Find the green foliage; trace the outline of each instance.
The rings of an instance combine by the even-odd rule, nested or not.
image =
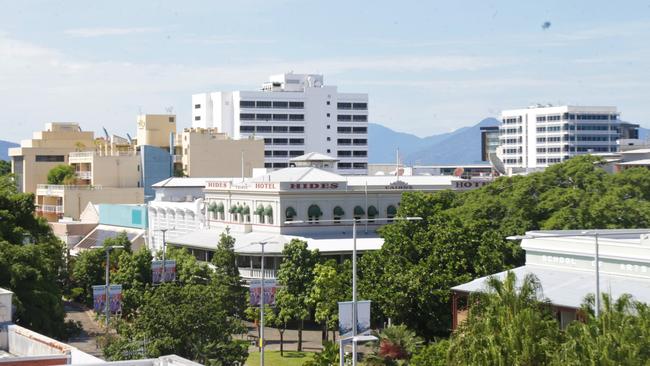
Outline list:
[[[0,161],[0,176],[2,176],[7,175],[11,173],[11,164],[9,161],[1,160]]]
[[[76,179],[75,170],[71,165],[61,164],[56,166],[49,171],[47,175],[47,184],[73,184],[74,180]]]
[[[71,273],[72,278],[73,288],[78,288],[82,289],[82,293],[79,296],[86,306],[92,307],[93,304],[92,285],[100,285],[105,283],[105,251],[96,249],[94,250],[86,250],[79,253],[74,262]]]
[[[503,282],[493,277],[489,279],[486,293],[477,293],[470,297],[469,317],[453,335],[448,354],[450,364],[455,365],[481,364],[490,365],[541,365],[549,363],[551,355],[556,351],[560,336],[559,325],[550,310],[550,305],[540,299],[541,287],[536,277],[528,273],[518,285],[514,272],[508,272]]]
[[[117,270],[111,274],[111,283],[122,284],[122,311],[123,317],[127,317],[133,316],[135,312],[141,304],[144,291],[148,288],[152,281],[151,262],[153,258],[151,253],[145,246],[134,253],[127,251],[122,251],[119,255],[117,263]]]
[[[18,193],[15,184],[9,176],[0,176],[0,287],[14,291],[13,301],[16,308],[14,319],[16,323],[38,332],[61,339],[65,338],[64,313],[61,299],[64,268],[64,246],[52,233],[46,222],[34,217],[34,195]]]
[[[143,301],[133,322],[122,325],[116,338],[112,339],[104,351],[108,358],[114,360],[131,358],[135,344],[145,344],[143,357],[157,357],[168,354],[176,354],[209,365],[229,365],[239,362],[243,363],[248,355],[246,342],[233,340],[232,335],[244,333],[245,329],[241,321],[229,315],[231,311],[228,299],[218,286],[194,284],[179,285],[175,284],[163,284],[144,292]]]
[[[447,366],[447,355],[450,342],[446,339],[441,339],[426,346],[419,349],[413,356],[410,361],[411,366]]]
[[[617,174],[608,174],[599,167],[597,157],[579,156],[561,164],[554,165],[541,172],[526,176],[502,177],[483,188],[468,192],[448,191],[434,193],[410,192],[403,194],[397,216],[418,216],[424,219],[420,222],[397,221],[382,228],[381,235],[386,240],[381,250],[365,254],[360,260],[360,276],[359,287],[362,297],[373,301],[373,315],[374,319],[390,317],[394,322],[404,324],[428,339],[447,336],[451,327],[450,288],[473,279],[522,265],[525,257],[518,243],[505,240],[507,236],[524,234],[527,230],[548,229],[638,228],[650,226],[650,175],[646,169],[629,169]]]
[[[315,265],[313,284],[308,299],[308,303],[314,310],[314,319],[318,322],[324,323],[327,329],[334,330],[338,328],[338,302],[351,299],[351,262],[347,259],[343,264],[338,265],[335,260],[328,260],[327,262]]]
[[[279,270],[277,278],[280,286],[276,295],[276,305],[279,310],[279,316],[284,319],[291,319],[300,321],[298,336],[298,351],[302,351],[302,322],[309,317],[309,303],[308,301],[314,276],[314,269],[319,257],[318,250],[310,251],[307,247],[307,243],[297,239],[293,239],[290,243],[286,245],[282,253],[284,258]]]
[[[231,305],[231,315],[241,317],[246,307],[246,290],[240,275],[234,250],[235,239],[226,233],[221,235],[217,248],[212,259],[212,263],[214,267],[213,277],[212,281],[217,285],[222,287],[228,298],[228,301]]]
[[[368,357],[366,364],[377,366],[384,365],[389,366],[400,365],[404,365],[408,364],[411,358],[421,347],[423,341],[420,337],[416,336],[415,332],[409,329],[404,325],[394,325],[384,329],[376,335],[379,340],[374,345],[374,351],[372,355]]]
[[[302,365],[306,366],[330,366],[339,364],[339,348],[338,343],[334,342],[325,341],[323,344],[323,349],[320,353],[315,353],[312,360],[309,360]]]
[[[176,271],[177,281],[181,284],[204,284],[210,281],[211,271],[207,264],[199,261],[185,248],[172,247],[168,247],[167,250],[166,260],[176,260]]]

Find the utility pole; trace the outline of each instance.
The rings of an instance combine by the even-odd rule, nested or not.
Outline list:
[[[599,271],[599,236],[597,231],[594,235],[595,239],[595,259],[596,281],[595,306],[595,315],[598,319],[600,315],[600,276]]]
[[[171,229],[160,229],[156,231],[162,231],[162,267],[161,282],[165,282],[165,278],[166,252],[166,232]],[[172,231],[176,228],[171,228]]]
[[[110,249],[120,249],[125,247],[123,246],[94,246],[93,249],[104,249],[106,252],[106,257],[105,280],[105,318],[106,332],[108,332],[110,313],[109,291],[110,281],[109,277],[110,273],[109,271],[110,261]]]
[[[264,346],[265,348],[264,339],[264,305],[265,301],[264,290],[264,284],[265,278],[264,271],[265,253],[264,249],[267,242],[258,242],[261,246],[261,255],[262,253],[261,262],[261,287],[260,310],[260,366],[264,366]]]

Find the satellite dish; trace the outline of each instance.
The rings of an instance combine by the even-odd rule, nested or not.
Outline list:
[[[453,175],[457,177],[461,177],[462,176],[464,172],[464,168],[460,167],[458,167],[454,170]]]
[[[497,155],[495,152],[491,152],[490,154],[489,152],[489,160],[492,167],[501,175],[506,175],[506,170],[505,166],[502,161]]]

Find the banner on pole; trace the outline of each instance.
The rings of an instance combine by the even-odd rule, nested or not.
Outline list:
[[[162,282],[174,282],[176,279],[176,260],[165,260],[165,269],[164,273],[165,277],[164,279],[162,278],[163,272],[163,260],[153,260],[152,263],[152,284],[158,284]]]
[[[122,311],[122,285],[109,285],[109,309],[112,314],[118,313]]]
[[[338,302],[339,310],[339,333],[341,338],[351,337],[353,332],[353,303],[350,301],[346,302]],[[357,335],[370,335],[370,301],[357,301]]]
[[[106,303],[106,285],[92,285],[93,297],[93,308],[96,313],[102,313],[105,311]]]
[[[275,305],[275,297],[277,289],[277,283],[275,279],[264,279],[264,304],[272,306]],[[250,283],[249,291],[250,297],[250,306],[260,306],[261,294],[261,279],[253,279]]]

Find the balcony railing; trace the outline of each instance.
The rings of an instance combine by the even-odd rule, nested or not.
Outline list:
[[[252,269],[248,267],[239,267],[239,273],[242,278],[262,278],[262,273],[261,269],[257,268]],[[277,271],[273,269],[264,269],[264,279],[271,279],[276,278]]]
[[[77,170],[76,175],[79,179],[87,180],[91,180],[92,178],[92,171],[78,171]]]
[[[181,163],[182,161],[182,155],[173,155],[173,162],[176,163]]]
[[[42,184],[37,184],[37,190],[53,191],[76,190],[97,190],[102,189],[102,185],[64,185]]]
[[[62,205],[40,205],[37,210],[43,212],[48,213],[62,213],[64,212],[63,207]]]

